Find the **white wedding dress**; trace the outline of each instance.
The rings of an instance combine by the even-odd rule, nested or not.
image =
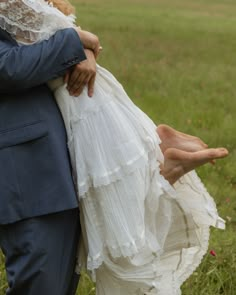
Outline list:
[[[131,101],[118,81],[105,69],[97,65],[97,72],[94,95],[90,99],[85,88],[79,98],[70,96],[61,79],[49,82],[63,116],[68,136],[68,143],[76,186],[80,203],[83,238],[80,245],[78,269],[82,267],[83,263],[96,281],[96,291],[98,295],[126,295],[141,294],[176,295],[181,293],[180,286],[193,272],[199,264],[208,247],[209,233],[209,226],[224,228],[224,221],[218,216],[215,204],[194,171],[185,175],[172,187],[160,174],[160,165],[163,161],[163,156],[159,146],[161,142],[156,133],[156,125]],[[60,28],[73,27],[72,18],[65,16],[42,0],[9,0],[0,3],[0,12],[13,10],[12,16],[2,13],[5,17],[0,18],[0,26],[10,32],[15,39],[21,32],[21,42],[28,43],[37,42],[48,38]],[[19,19],[13,20],[15,13],[13,9],[16,4],[21,8],[22,19],[28,8],[37,21],[41,18],[41,25],[36,33],[33,29],[31,34],[22,34],[28,28],[29,24],[24,29]]]

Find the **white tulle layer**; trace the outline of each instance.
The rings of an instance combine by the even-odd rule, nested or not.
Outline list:
[[[79,263],[83,265],[83,259],[87,269],[91,271],[97,282],[97,294],[108,295],[148,294],[169,295],[180,294],[180,285],[194,270],[199,264],[208,247],[209,231],[209,226],[224,228],[224,221],[218,216],[215,204],[200,181],[195,172],[191,172],[180,179],[173,187],[161,176],[159,166],[163,161],[163,156],[159,147],[160,141],[156,133],[156,126],[141,110],[136,107],[128,97],[121,86],[109,72],[98,66],[94,95],[92,99],[88,97],[85,89],[80,98],[70,97],[65,87],[61,86],[61,81],[54,81],[49,85],[54,89],[56,98],[64,118],[69,140],[69,146],[75,179],[77,184],[81,210],[81,224],[83,232],[83,241],[81,245]]]
[[[65,86],[57,88],[57,81],[50,84],[51,88],[56,89],[55,94],[59,106],[62,112],[66,127],[69,140],[68,144],[71,155],[74,170],[80,198],[82,198],[89,189],[109,184],[116,181],[133,172],[144,165],[150,165],[150,161],[157,163],[163,162],[163,156],[159,147],[160,141],[155,132],[156,127],[150,119],[135,106],[125,93],[120,84],[106,71],[98,66],[98,71],[96,81],[94,98],[89,98],[85,89],[80,98],[69,97]]]

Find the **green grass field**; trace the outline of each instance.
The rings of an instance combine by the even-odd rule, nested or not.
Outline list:
[[[220,214],[227,222],[227,227],[226,231],[212,230],[212,234],[209,249],[217,252],[215,257],[208,253],[200,266],[182,288],[184,295],[236,295],[236,148],[236,123],[233,118],[236,117],[236,90],[235,86],[236,70],[236,0],[93,0],[74,1],[78,10],[78,21],[82,28],[92,31],[98,35],[104,49],[99,59],[99,63],[109,69],[123,85],[135,103],[147,113],[157,124],[166,123],[180,130],[200,137],[208,143],[210,147],[225,146],[230,150],[230,156],[226,159],[217,162],[215,166],[207,165],[197,170],[210,192],[215,198]],[[95,295],[95,289],[87,276],[83,276],[79,286],[78,295]],[[3,266],[0,270],[0,295],[4,294],[6,286]]]

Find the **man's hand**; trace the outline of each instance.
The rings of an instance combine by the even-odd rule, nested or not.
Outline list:
[[[93,51],[86,49],[85,48],[85,53],[87,57],[87,59],[76,65],[67,73],[64,80],[67,84],[67,88],[71,96],[79,96],[83,90],[83,89],[87,84],[88,86],[88,97],[92,97],[94,90],[94,86],[96,74],[96,60]]]
[[[76,30],[85,49],[89,49],[93,51],[95,57],[96,59],[101,49],[100,42],[98,37],[92,33],[82,30],[78,27]]]

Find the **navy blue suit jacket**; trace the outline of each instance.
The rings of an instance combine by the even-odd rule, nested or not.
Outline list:
[[[48,40],[28,46],[20,46],[4,31],[0,29],[0,224],[12,223],[23,219],[74,208],[78,206],[72,178],[66,142],[66,134],[62,118],[52,93],[45,83],[49,80],[63,75],[67,69],[85,59],[84,51],[78,35],[74,29],[67,29],[58,32]]]

